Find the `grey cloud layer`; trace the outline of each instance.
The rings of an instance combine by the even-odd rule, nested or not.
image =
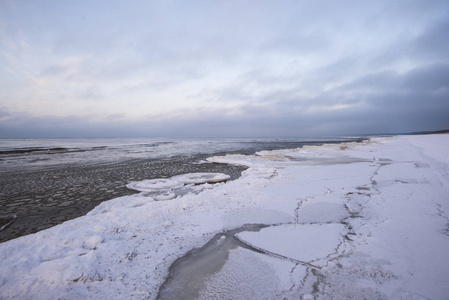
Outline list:
[[[324,135],[400,132],[449,129],[449,4],[445,1],[281,1],[231,1],[221,2],[189,1],[139,2],[103,1],[70,3],[31,1],[6,6],[0,24],[2,79],[0,94],[5,104],[0,103],[0,136],[135,136],[154,135],[229,136],[234,135],[279,136]],[[31,89],[29,95],[22,92],[35,83],[59,82],[61,89],[49,89],[36,96],[36,103],[54,103],[54,106],[81,103],[86,107],[97,102],[109,107],[118,101],[135,105],[146,105],[148,117],[128,118],[126,110],[102,114],[98,111],[72,115],[58,115],[49,108],[45,116],[12,104],[14,97],[26,98],[43,89]],[[166,94],[180,86],[189,88],[187,95],[174,94],[173,109],[164,115],[151,112],[151,102],[163,101],[153,95]],[[176,107],[196,98],[196,102],[189,109]],[[144,100],[129,100],[133,94],[148,95]]]

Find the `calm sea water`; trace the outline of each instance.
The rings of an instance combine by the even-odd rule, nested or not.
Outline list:
[[[166,157],[171,157],[179,155],[213,154],[218,152],[243,151],[243,152],[293,147],[297,147],[304,143],[311,142],[338,141],[344,141],[350,138],[293,138],[287,139],[253,138],[197,138],[193,139],[159,138],[89,138],[87,139],[0,139],[0,170],[4,171],[14,167],[39,168],[64,164],[83,164],[120,161],[130,159],[142,159]]]

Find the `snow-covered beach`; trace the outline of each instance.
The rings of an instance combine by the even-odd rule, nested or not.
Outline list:
[[[86,215],[40,232],[0,244],[0,298],[39,299],[178,299],[180,291],[185,299],[341,299],[448,299],[449,288],[449,134],[376,138],[364,143],[329,144],[290,150],[263,151],[253,155],[231,155],[209,158],[206,163],[228,163],[249,166],[239,179],[230,182],[211,184],[225,180],[225,175],[194,174],[158,181],[132,183],[130,187],[143,190],[141,194],[117,198],[103,203]]]

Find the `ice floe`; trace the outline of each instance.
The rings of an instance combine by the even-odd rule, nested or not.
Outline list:
[[[196,187],[199,185],[206,184],[214,184],[224,182],[230,179],[230,176],[222,173],[190,173],[175,176],[168,178],[155,179],[138,181],[127,184],[127,188],[143,192],[147,192],[146,196],[152,196],[156,201],[165,200],[170,200],[176,198],[177,196],[186,194],[190,192],[198,193],[207,186]]]

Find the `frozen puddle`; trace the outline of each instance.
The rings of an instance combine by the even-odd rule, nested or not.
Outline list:
[[[344,236],[348,232],[343,224],[293,224],[269,226],[269,225],[254,224],[218,234],[201,248],[190,251],[183,257],[178,259],[170,268],[170,274],[159,291],[158,299],[208,299],[231,295],[242,299],[249,296],[252,300],[257,298],[254,293],[261,293],[262,298],[279,290],[279,285],[290,280],[285,280],[299,264],[305,267],[318,269],[325,265],[328,260],[339,253],[339,247],[343,244]],[[285,271],[283,275],[268,271],[278,269],[281,264]]]
[[[220,173],[189,173],[187,174],[179,175],[168,178],[164,178],[147,180],[132,182],[127,185],[127,188],[143,192],[145,196],[150,197],[157,201],[166,200],[170,200],[189,193],[198,193],[208,187],[208,184],[213,184],[225,182],[229,180],[231,176]]]
[[[203,247],[189,251],[186,255],[176,260],[170,268],[170,273],[167,279],[162,286],[158,295],[158,299],[166,300],[167,299],[197,299],[201,290],[204,288],[206,280],[213,274],[217,272],[224,266],[228,259],[230,250],[235,249],[240,246],[245,247],[247,246],[235,238],[235,234],[245,231],[258,231],[262,228],[269,225],[257,224],[244,225],[240,228],[217,234],[206,244]]]

